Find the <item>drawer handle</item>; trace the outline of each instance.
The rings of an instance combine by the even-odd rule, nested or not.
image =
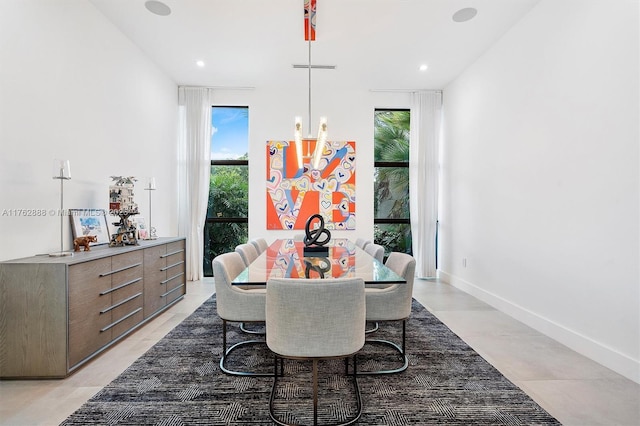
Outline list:
[[[182,253],[186,250],[183,249],[182,249],[169,253],[165,254],[160,256],[160,258],[164,258],[177,254]]]
[[[165,280],[161,282],[162,285],[167,283],[172,280],[185,274],[182,272]]]
[[[142,278],[137,278],[122,284],[118,286],[105,291],[100,293],[100,295],[105,295],[122,288],[135,283],[142,280]]]
[[[140,262],[135,264],[134,264],[115,270],[105,273],[98,275],[101,277],[103,277],[120,272],[142,265],[142,263]]]
[[[101,329],[100,332],[104,332],[108,330],[118,324],[124,321],[130,317],[143,310],[141,309],[143,308],[137,308],[137,309],[133,311],[125,316],[114,322]]]
[[[138,293],[133,295],[101,311],[100,310],[100,314],[103,314],[124,304],[142,295],[142,291]]]
[[[179,265],[184,264],[184,261],[182,261],[172,264],[160,269],[160,271],[164,271],[163,272],[174,267]]]
[[[178,290],[183,288],[184,287],[184,283],[179,286],[161,295],[161,297],[165,297],[174,292]]]

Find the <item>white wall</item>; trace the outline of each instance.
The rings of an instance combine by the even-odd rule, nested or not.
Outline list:
[[[639,81],[638,2],[625,0],[605,1],[544,0],[494,46],[444,90],[446,124],[443,157],[443,199],[440,230],[441,276],[463,289],[635,381],[640,382],[639,165]]]
[[[143,178],[155,175],[158,189],[153,195],[153,223],[161,236],[172,236],[177,234],[176,177],[177,86],[152,63],[86,0],[13,0],[0,2],[0,233],[0,261],[60,250],[60,222],[58,216],[29,217],[15,216],[14,209],[50,210],[59,208],[59,181],[51,179],[53,158],[70,159],[72,180],[65,182],[65,208],[108,208],[108,189],[111,174],[142,177],[135,195],[141,214],[148,218],[148,193],[142,190]],[[64,218],[65,249],[69,249],[71,242],[69,222]]]

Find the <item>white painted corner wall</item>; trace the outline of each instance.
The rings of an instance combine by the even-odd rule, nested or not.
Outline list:
[[[636,382],[640,382],[640,282],[639,79],[638,1],[604,1],[543,0],[498,42],[444,90],[445,138],[443,149],[443,189],[440,222],[440,276],[460,288]]]
[[[72,179],[64,183],[64,208],[108,208],[108,188],[112,175],[134,176],[140,179],[136,187],[136,198],[142,216],[148,220],[148,192],[141,189],[146,177],[156,177],[157,189],[152,195],[153,223],[161,236],[177,236],[177,85],[162,72],[89,2],[81,0],[59,1],[0,1],[0,90],[0,236],[0,261],[60,251],[60,216],[48,212],[60,208],[60,181],[52,179],[53,158],[70,159]],[[64,250],[72,249],[69,220],[64,217]]]

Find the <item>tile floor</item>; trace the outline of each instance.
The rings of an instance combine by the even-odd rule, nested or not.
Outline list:
[[[633,382],[557,343],[473,297],[449,285],[435,281],[416,280],[413,296],[507,377],[565,425],[588,426],[603,425],[610,426],[614,425],[635,426],[640,425],[640,385]],[[57,425],[124,370],[136,359],[191,313],[214,292],[213,279],[205,279],[198,282],[189,283],[186,298],[65,380],[0,381],[0,425]]]

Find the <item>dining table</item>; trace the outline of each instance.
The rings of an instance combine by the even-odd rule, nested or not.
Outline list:
[[[334,238],[322,247],[308,248],[302,240],[285,238],[275,240],[250,264],[236,277],[232,281],[232,285],[241,285],[246,286],[267,284],[268,280],[274,278],[351,278],[358,277],[364,280],[365,286],[399,284],[405,284],[406,280],[362,249],[349,239],[345,238]]]

